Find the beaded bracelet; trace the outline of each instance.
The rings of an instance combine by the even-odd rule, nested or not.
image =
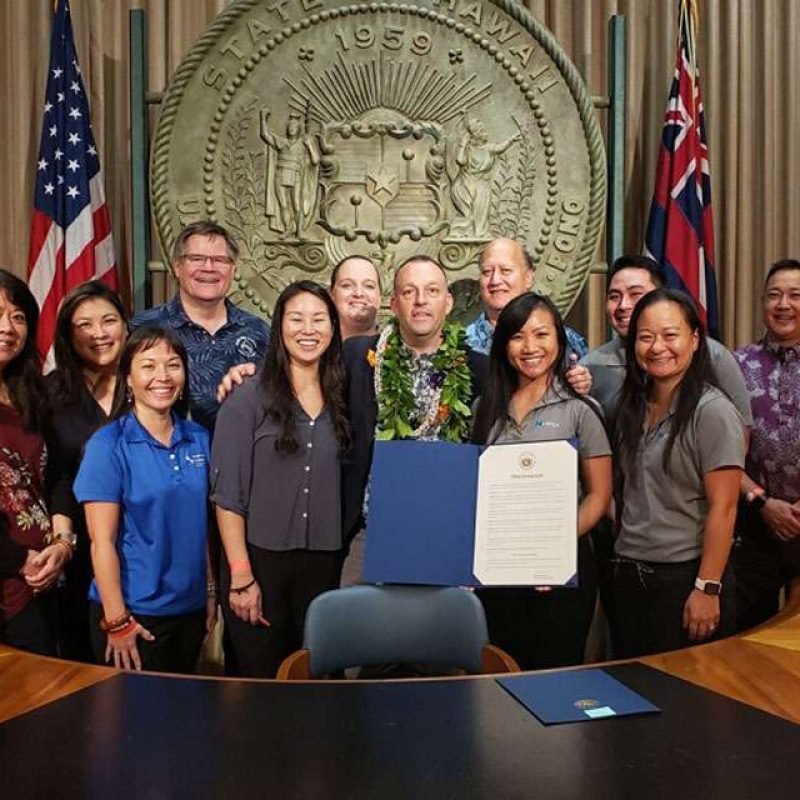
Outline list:
[[[135,631],[138,627],[138,623],[132,615],[124,626],[108,631],[107,635],[109,640],[116,640],[126,636]]]
[[[118,618],[111,620],[101,619],[99,625],[100,629],[105,632],[109,632],[126,625],[132,616],[130,609],[126,608],[124,612]]]

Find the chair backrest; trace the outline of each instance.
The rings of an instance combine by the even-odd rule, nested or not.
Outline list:
[[[483,605],[474,593],[452,587],[384,586],[360,585],[323,593],[313,600],[307,612],[303,647],[310,651],[310,675],[317,677],[352,666],[373,666],[396,663],[410,663],[463,669],[474,674],[482,672],[482,652],[489,639]]]

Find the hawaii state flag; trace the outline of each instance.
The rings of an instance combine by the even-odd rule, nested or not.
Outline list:
[[[646,250],[666,271],[669,285],[685,291],[694,298],[709,334],[718,338],[719,328],[710,178],[704,116],[695,51],[697,20],[696,0],[680,0],[676,66],[666,113],[655,180],[655,187],[646,236]]]
[[[37,343],[47,371],[53,367],[53,345],[58,308],[66,293],[80,283],[97,277],[116,290],[118,281],[108,208],[106,202],[98,155],[90,124],[88,104],[76,54],[68,0],[58,0],[52,33],[43,122],[37,167],[28,267],[28,283],[39,304],[41,312]]]

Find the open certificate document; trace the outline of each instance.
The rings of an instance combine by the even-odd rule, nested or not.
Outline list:
[[[370,483],[364,575],[366,582],[403,583],[455,586],[560,586],[576,584],[577,556],[578,455],[574,441],[502,444],[484,448],[477,445],[414,441],[376,442],[375,446]]]
[[[482,585],[565,585],[577,573],[577,529],[578,465],[576,448],[567,441],[507,444],[488,447],[479,458],[473,573]]]

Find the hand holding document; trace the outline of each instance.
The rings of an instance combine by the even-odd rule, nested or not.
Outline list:
[[[487,447],[436,442],[376,442],[371,480],[364,576],[370,582],[465,586],[561,586],[574,583],[577,571],[578,457],[573,443],[565,441],[505,444]]]

